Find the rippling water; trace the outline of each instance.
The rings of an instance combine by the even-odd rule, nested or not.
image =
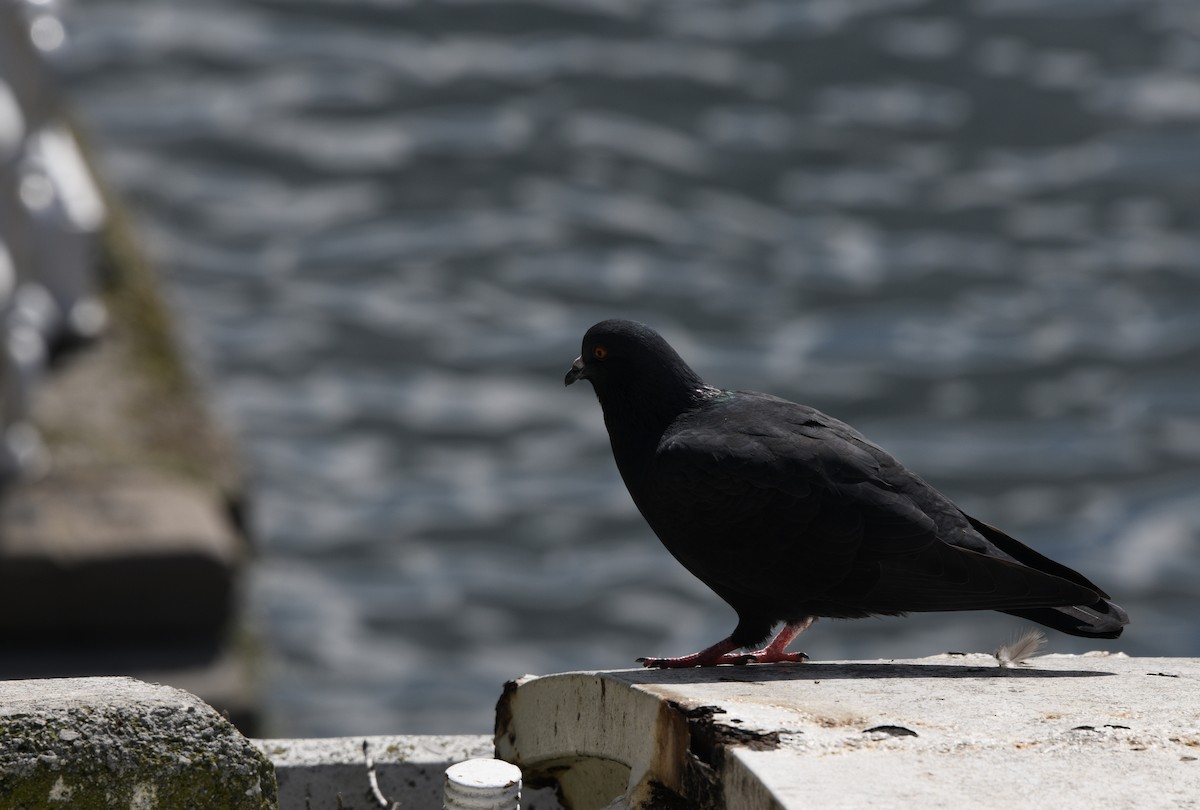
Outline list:
[[[850,421],[976,513],[1101,581],[1134,616],[1126,637],[1107,647],[1137,654],[1200,654],[1200,229],[1200,8],[1191,0],[979,0],[963,3],[910,0],[419,2],[215,2],[91,0],[74,6],[64,71],[108,178],[132,206],[221,410],[243,441],[253,480],[261,552],[247,596],[264,638],[270,734],[487,731],[502,681],[523,673],[630,665],[637,655],[686,653],[729,632],[733,614],[666,556],[637,514],[614,471],[595,398],[560,382],[586,327],[603,317],[626,316],[656,325],[710,382],[795,397]],[[994,648],[1021,624],[1005,616],[959,614],[817,624],[802,646],[813,657],[894,657]],[[1052,651],[1080,651],[1100,644],[1054,634]]]

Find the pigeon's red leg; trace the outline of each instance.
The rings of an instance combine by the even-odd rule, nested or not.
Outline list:
[[[748,661],[756,663],[766,663],[789,662],[801,663],[809,659],[803,652],[787,653],[786,649],[790,643],[810,626],[815,621],[817,617],[807,617],[802,620],[786,624],[766,647],[749,653],[744,656]]]
[[[730,654],[741,646],[733,642],[729,637],[705,649],[687,656],[671,658],[642,658],[636,659],[644,666],[650,668],[682,668],[716,666],[722,664],[743,664],[751,659],[745,654]]]
[[[813,616],[786,624],[765,648],[747,653],[733,653],[740,647],[729,637],[699,652],[677,658],[638,658],[638,662],[649,668],[685,668],[715,666],[723,664],[770,663],[787,662],[802,663],[809,658],[802,652],[788,653],[785,648],[817,619]]]

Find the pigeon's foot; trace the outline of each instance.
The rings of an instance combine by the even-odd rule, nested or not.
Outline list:
[[[766,647],[747,653],[734,653],[739,646],[731,638],[727,638],[705,649],[690,655],[672,658],[638,658],[638,662],[648,668],[684,668],[726,665],[743,665],[749,663],[802,663],[808,660],[808,656],[801,652],[788,653],[785,648],[815,621],[816,617],[807,617],[801,620],[787,623]]]
[[[753,654],[725,654],[717,656],[706,656],[702,651],[687,656],[668,658],[638,658],[637,662],[648,668],[687,668],[716,666],[725,664],[732,665],[742,665],[753,661]]]
[[[808,656],[801,652],[787,653],[786,649],[789,644],[815,621],[815,617],[808,617],[800,621],[787,623],[767,646],[743,655],[747,662],[760,663],[778,663],[783,662],[802,663],[808,660]]]
[[[729,637],[707,648],[696,653],[680,657],[666,658],[640,658],[636,660],[647,668],[683,668],[717,666],[723,664],[731,664],[738,665],[746,663],[750,660],[748,654],[736,654],[732,652],[741,646],[733,642]]]

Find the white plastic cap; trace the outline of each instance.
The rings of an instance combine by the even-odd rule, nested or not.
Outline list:
[[[519,810],[522,771],[516,766],[498,759],[471,759],[451,766],[445,771],[444,810]]]

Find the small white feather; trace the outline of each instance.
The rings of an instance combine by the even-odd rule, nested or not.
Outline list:
[[[1000,667],[1005,668],[1027,665],[1029,661],[1046,643],[1046,636],[1042,631],[1035,628],[1029,628],[1023,633],[998,649],[993,653]]]

